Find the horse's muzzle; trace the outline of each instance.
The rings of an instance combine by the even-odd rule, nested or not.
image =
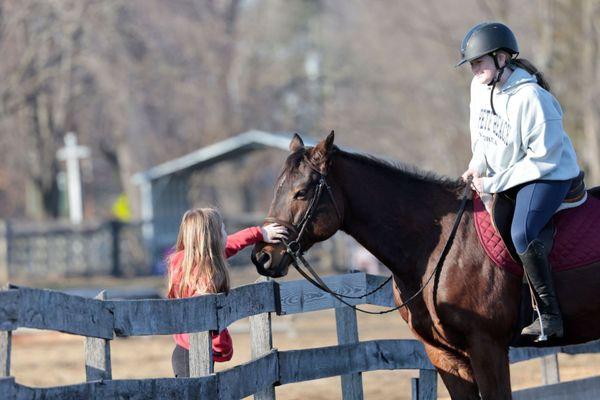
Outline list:
[[[287,271],[287,266],[289,265],[288,254],[284,254],[278,265],[273,265],[273,258],[272,254],[262,249],[257,251],[256,246],[251,253],[251,260],[260,275],[276,278],[280,277],[285,276]]]
[[[257,251],[255,247],[252,251],[251,256],[251,260],[253,264],[254,264],[256,268],[258,273],[262,275],[272,277],[274,272],[269,268],[271,268],[272,258],[270,254],[262,250]]]
[[[261,251],[255,254],[257,255],[253,261],[256,266],[261,268],[265,270],[269,270],[271,263],[271,257],[268,253]]]

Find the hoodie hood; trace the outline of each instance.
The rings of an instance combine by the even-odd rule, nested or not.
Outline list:
[[[537,78],[525,70],[521,68],[517,67],[513,71],[509,78],[503,86],[500,92],[509,94],[513,92],[518,89],[522,85],[528,83],[537,83]]]

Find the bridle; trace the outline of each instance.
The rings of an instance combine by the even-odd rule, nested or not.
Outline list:
[[[327,172],[323,172],[308,159],[305,157],[304,161],[319,177],[315,191],[303,216],[299,222],[295,224],[272,217],[265,218],[265,223],[276,223],[285,226],[290,232],[293,235],[294,239],[290,241],[284,240],[282,242],[286,248],[285,256],[281,259],[277,267],[274,271],[274,275],[280,275],[287,266],[287,258],[291,257],[292,264],[300,271],[297,261],[308,264],[303,256],[304,251],[301,246],[300,243],[306,233],[308,225],[312,218],[324,191],[325,190],[329,196],[336,212],[339,222],[342,223],[343,217],[337,204],[330,185],[327,182]]]
[[[343,299],[362,299],[378,291],[392,279],[392,275],[376,288],[371,291],[360,296],[350,296],[341,294],[334,291],[328,286],[306,260],[303,255],[304,251],[299,243],[306,232],[307,227],[312,218],[323,193],[323,188],[327,191],[334,207],[339,221],[343,223],[343,217],[336,203],[330,186],[327,182],[327,171],[323,172],[306,157],[305,163],[319,176],[319,180],[310,202],[301,220],[295,224],[272,217],[265,218],[265,223],[275,223],[285,226],[295,236],[292,241],[282,240],[286,248],[286,252],[273,272],[276,277],[282,275],[283,271],[287,266],[289,257],[291,263],[304,278],[316,287],[328,293],[342,303],[358,311],[368,314],[383,314],[395,311],[407,305],[420,294],[440,270],[452,244],[470,194],[471,177],[467,182],[456,218],[449,237],[443,250],[437,265],[427,280],[416,293],[403,303],[391,309],[375,312],[359,308]],[[257,267],[259,273],[266,275],[266,271],[259,262],[253,262]],[[255,255],[252,254],[253,261],[256,261]],[[301,264],[306,268],[307,272],[302,269]]]

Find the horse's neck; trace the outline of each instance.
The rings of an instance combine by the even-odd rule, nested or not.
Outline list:
[[[393,272],[401,276],[407,274],[413,275],[424,271],[429,257],[438,243],[442,229],[440,219],[455,207],[452,195],[440,185],[399,170],[394,172],[389,168],[359,161],[340,155],[334,165],[335,181],[339,184],[345,199],[344,224],[342,228],[379,259]]]

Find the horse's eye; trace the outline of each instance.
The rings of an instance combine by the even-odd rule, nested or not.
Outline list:
[[[300,199],[305,197],[307,192],[305,189],[302,189],[298,191],[294,194],[294,199]]]

